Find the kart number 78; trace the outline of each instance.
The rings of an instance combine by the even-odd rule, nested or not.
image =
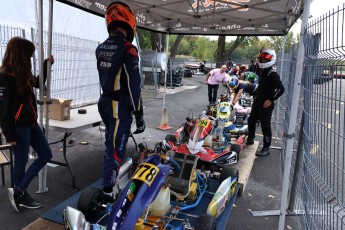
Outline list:
[[[148,163],[143,163],[139,165],[134,174],[132,178],[134,181],[134,179],[139,180],[144,182],[149,186],[151,185],[157,175],[159,171],[159,168],[152,164]]]

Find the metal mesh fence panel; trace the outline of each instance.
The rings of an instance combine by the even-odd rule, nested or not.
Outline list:
[[[73,99],[72,107],[79,107],[84,105],[96,103],[100,95],[99,81],[96,63],[95,51],[98,45],[98,42],[60,34],[53,33],[52,48],[52,53],[55,59],[55,63],[52,67],[51,86],[51,97],[56,98]],[[32,38],[33,42],[38,48],[38,35],[37,31],[33,31]],[[48,41],[47,33],[45,31],[44,36],[44,41]],[[45,52],[47,54],[47,43],[44,44]],[[36,64],[38,67],[38,60],[35,59]]]
[[[305,114],[304,137],[302,198],[305,212],[304,223],[306,229],[345,229],[345,214],[344,210],[345,186],[345,161],[344,157],[345,145],[344,139],[345,135],[345,83],[344,79],[345,75],[345,43],[344,28],[345,15],[344,6],[328,13],[321,17],[309,23],[305,30],[304,43],[305,47],[304,86],[304,110]]]
[[[99,42],[79,38],[57,33],[53,33],[52,40],[52,53],[55,59],[55,62],[52,67],[51,78],[51,98],[73,99],[71,106],[73,108],[79,107],[90,104],[94,104],[98,101],[100,94],[100,88],[96,62],[95,51]],[[50,146],[53,148],[58,148],[63,144],[59,142],[63,137],[63,133],[50,130],[48,130],[48,139],[50,143],[57,143]],[[36,47],[36,51],[38,51],[38,31],[32,29],[31,34],[31,39]],[[39,61],[35,55],[33,64],[34,72],[38,76],[38,71]],[[44,31],[44,53],[47,54],[47,49],[48,33]],[[79,134],[78,133],[74,133],[68,138],[72,140],[77,138]],[[39,98],[39,92],[37,89],[36,93]]]
[[[6,48],[8,42],[11,38],[16,36],[25,37],[25,32],[23,29],[19,28],[12,27],[3,25],[0,25],[0,63],[2,63],[2,59],[5,52]]]

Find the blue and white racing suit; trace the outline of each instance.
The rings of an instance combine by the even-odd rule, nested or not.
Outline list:
[[[139,58],[137,48],[132,44],[126,40],[124,35],[120,32],[116,32],[96,48],[97,66],[102,93],[98,102],[98,110],[106,128],[105,137],[105,147],[103,175],[103,184],[104,191],[111,192],[121,164],[124,158],[126,151],[126,146],[130,133],[132,121],[132,112],[142,111],[141,96],[141,81],[139,69]]]

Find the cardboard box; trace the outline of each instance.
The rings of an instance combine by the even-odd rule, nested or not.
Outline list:
[[[73,99],[51,99],[52,103],[49,108],[49,117],[50,119],[59,120],[69,120],[70,118],[70,111],[71,103]],[[46,109],[46,105],[44,105],[44,117],[46,117]]]

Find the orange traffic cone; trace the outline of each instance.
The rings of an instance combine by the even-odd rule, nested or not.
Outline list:
[[[173,127],[169,126],[168,121],[167,111],[166,107],[163,107],[162,112],[161,124],[158,126],[156,127],[159,129],[164,130],[168,130],[172,128]]]

